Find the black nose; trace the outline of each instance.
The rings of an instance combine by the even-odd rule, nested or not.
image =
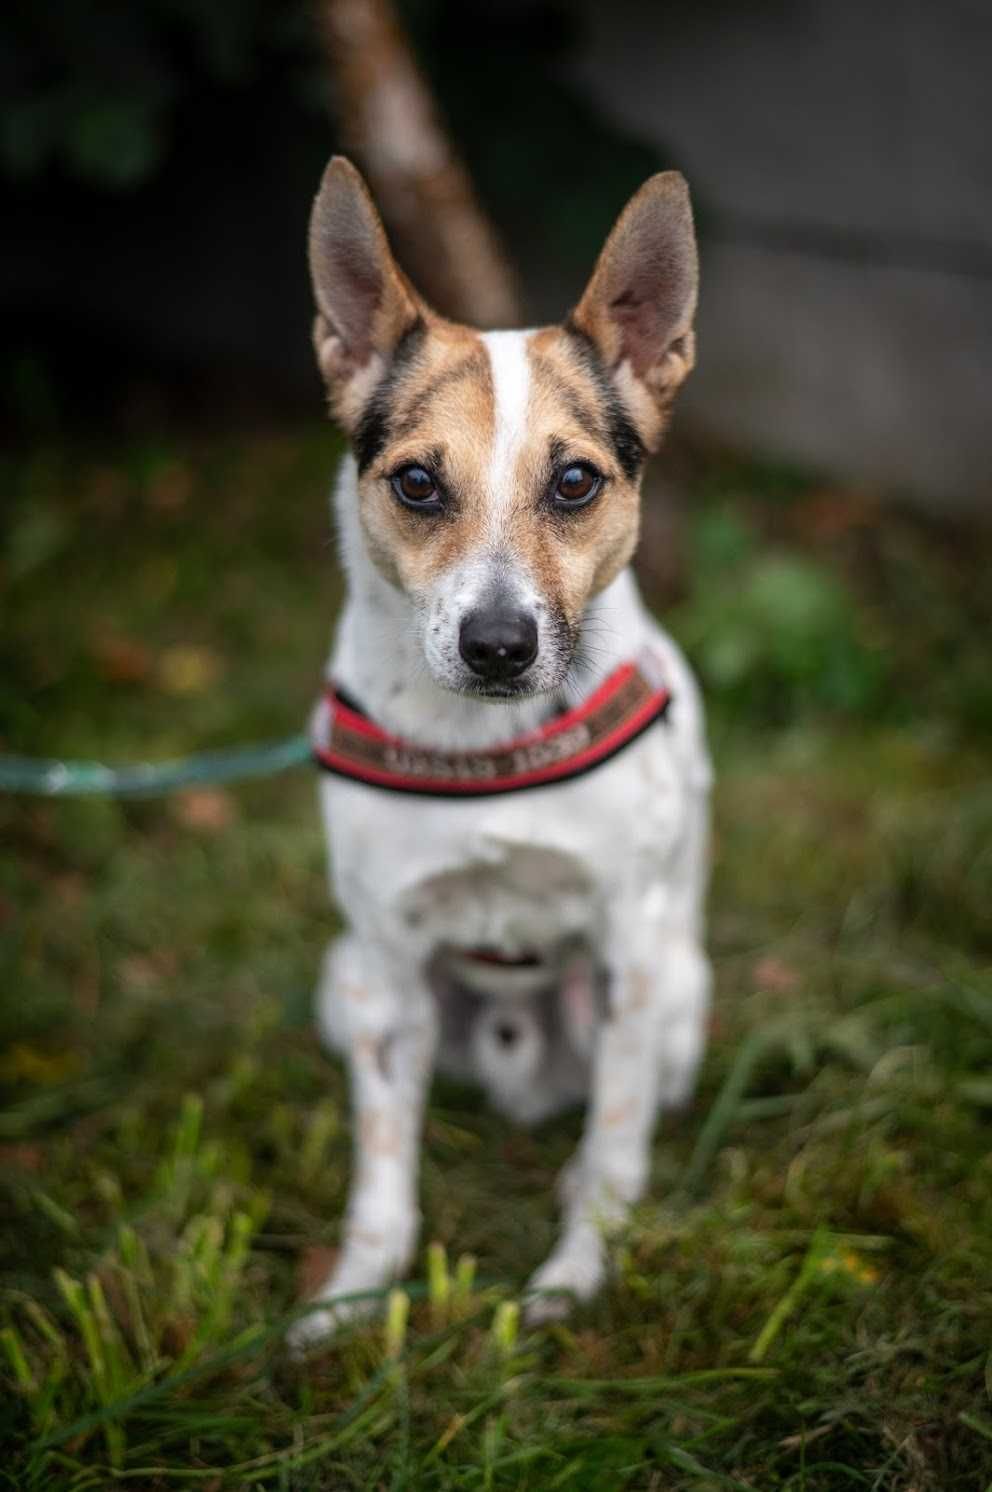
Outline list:
[[[538,632],[535,618],[524,612],[496,609],[472,613],[461,624],[459,642],[461,656],[475,674],[488,681],[505,681],[519,676],[534,661],[538,648]]]

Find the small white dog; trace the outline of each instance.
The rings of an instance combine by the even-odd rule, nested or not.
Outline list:
[[[339,1262],[294,1332],[297,1347],[325,1334],[351,1310],[333,1298],[380,1288],[409,1267],[418,1230],[417,1171],[423,1109],[434,1063],[479,1080],[506,1113],[530,1123],[571,1102],[588,1101],[583,1145],[561,1180],[564,1227],[555,1250],[529,1281],[530,1318],[537,1321],[595,1293],[605,1274],[607,1242],[646,1185],[656,1112],[688,1097],[704,1045],[710,971],[701,943],[710,776],[698,690],[681,653],[645,610],[628,566],[638,538],[640,469],[662,436],[673,395],[693,365],[697,266],[688,190],[676,172],[651,177],[621,214],[577,308],[561,326],[484,334],[443,320],[426,306],[393,261],[380,220],[358,172],[340,157],[329,164],[312,213],[310,259],[316,302],[315,347],[334,413],[352,439],[335,497],[349,591],[313,728],[336,896],[351,926],[327,951],[319,997],[320,1026],[350,1063],[354,1111],[354,1173]]]

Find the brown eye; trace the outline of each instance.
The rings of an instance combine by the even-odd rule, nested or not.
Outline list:
[[[403,503],[411,507],[434,508],[441,504],[435,480],[425,468],[414,464],[401,469],[392,478],[392,485],[396,494]]]
[[[566,468],[558,478],[554,491],[554,498],[560,505],[570,507],[580,507],[591,501],[600,488],[602,478],[594,469],[584,464],[575,463]]]

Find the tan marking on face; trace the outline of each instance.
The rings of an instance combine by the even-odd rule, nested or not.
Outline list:
[[[486,496],[483,474],[494,434],[494,403],[489,361],[479,336],[469,329],[442,322],[431,322],[420,359],[398,384],[389,420],[389,432],[383,451],[359,480],[361,518],[370,553],[385,577],[409,594],[423,595],[437,578],[479,541]],[[451,510],[440,519],[405,509],[397,500],[388,479],[403,464],[435,466],[453,500]]]
[[[639,527],[639,474],[631,475],[617,446],[613,401],[574,338],[561,328],[545,328],[518,342],[487,343],[470,330],[432,319],[419,350],[390,391],[384,448],[359,479],[361,521],[370,555],[390,583],[426,605],[440,583],[478,556],[498,557],[522,576],[553,618],[563,620],[574,637],[590,600],[606,588],[629,561],[636,546]],[[423,465],[437,476],[448,501],[443,514],[418,513],[401,505],[391,487],[390,477],[405,464]],[[577,462],[587,463],[603,476],[602,490],[586,508],[563,512],[549,500],[561,469]]]
[[[639,526],[639,472],[642,455],[660,442],[673,394],[692,366],[697,273],[691,210],[685,181],[672,171],[651,177],[622,212],[566,325],[535,332],[478,333],[445,321],[429,309],[396,263],[369,192],[352,165],[338,157],[327,168],[310,217],[310,265],[317,311],[312,337],[332,409],[353,440],[359,463],[359,519],[369,556],[384,577],[413,601],[411,620],[434,681],[456,690],[467,690],[490,671],[462,653],[464,621],[474,614],[486,624],[507,615],[537,630],[538,652],[518,681],[520,693],[550,691],[565,682],[586,607],[621,572],[635,549]],[[405,464],[422,466],[437,480],[445,502],[420,512],[399,502],[389,479]],[[567,465],[581,461],[602,474],[602,489],[585,508],[567,509],[553,501],[554,483]]]
[[[648,450],[655,451],[661,443],[668,426],[676,392],[685,373],[669,387],[651,387],[642,379],[635,376],[629,362],[625,360],[615,370],[613,376],[618,391],[634,421]]]
[[[527,436],[513,484],[518,495],[512,531],[514,552],[521,554],[542,592],[553,600],[572,627],[578,624],[589,601],[606,587],[627,564],[636,546],[639,527],[639,481],[626,476],[610,443],[609,430],[600,392],[573,352],[567,335],[557,327],[536,332],[529,343],[531,382]],[[559,467],[578,461],[588,462],[605,477],[603,489],[588,507],[572,512],[555,512],[539,500],[550,489],[555,474],[550,454],[559,449]]]

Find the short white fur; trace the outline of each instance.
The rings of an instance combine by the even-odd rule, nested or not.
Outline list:
[[[510,508],[513,476],[526,434],[530,384],[530,367],[527,351],[528,331],[495,331],[482,334],[481,339],[488,353],[494,393],[494,432],[488,471],[490,530],[493,540],[498,542],[501,522]]]

